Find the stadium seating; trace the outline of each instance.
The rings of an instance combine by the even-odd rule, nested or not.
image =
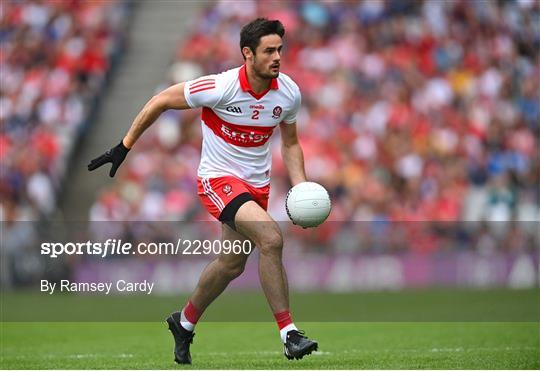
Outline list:
[[[171,70],[169,84],[197,75],[228,69],[242,63],[238,46],[240,26],[258,14],[281,19],[287,29],[283,69],[297,81],[303,92],[303,107],[298,120],[308,176],[326,186],[333,196],[332,221],[367,221],[366,225],[357,222],[348,233],[372,228],[371,222],[400,222],[389,241],[382,245],[371,240],[351,248],[394,249],[396,236],[405,236],[411,249],[426,252],[446,246],[460,248],[459,229],[454,225],[451,239],[442,224],[449,221],[489,222],[490,229],[513,220],[534,220],[539,218],[540,196],[537,191],[540,158],[537,151],[540,119],[538,80],[539,73],[538,56],[540,35],[533,21],[539,17],[539,5],[528,1],[506,3],[486,2],[342,2],[318,4],[313,2],[243,3],[240,9],[220,1],[202,14],[189,38],[180,43]],[[162,119],[144,141],[158,146],[141,144],[136,161],[145,160],[144,174],[133,174],[142,170],[127,166],[120,179],[92,209],[101,211],[105,205],[125,204],[123,218],[134,213],[140,218],[194,220],[209,219],[195,198],[194,172],[200,140],[198,115],[169,115]],[[287,220],[283,204],[289,186],[276,139],[270,212],[279,220]],[[497,246],[532,246],[531,224],[512,223],[506,233],[497,240]],[[145,202],[135,210],[126,199],[129,189],[137,189]],[[169,157],[173,171],[152,165]],[[521,235],[522,243],[508,244],[508,235]],[[471,247],[479,237],[465,234]],[[333,244],[347,250],[338,238]],[[347,235],[342,227],[336,236]],[[425,235],[420,231],[439,231]],[[474,230],[483,230],[480,222]],[[319,235],[330,233],[323,228]]]
[[[340,229],[322,226],[314,235],[319,240],[330,239],[335,249],[381,251],[409,249],[422,252],[461,247],[527,249],[539,243],[529,222],[540,218],[539,170],[540,100],[539,86],[540,6],[535,2],[410,1],[258,2],[244,0],[240,3],[218,2],[200,15],[189,38],[180,42],[165,86],[190,78],[231,68],[242,63],[238,44],[240,27],[257,15],[281,19],[286,28],[283,68],[302,87],[303,103],[298,122],[308,176],[328,188],[334,201],[330,220],[340,223]],[[0,36],[3,48],[0,60],[7,71],[0,98],[1,115],[2,195],[7,201],[3,215],[17,210],[18,215],[50,214],[55,207],[54,194],[59,188],[70,149],[87,114],[84,103],[99,91],[123,24],[111,16],[108,3],[77,3],[79,8],[41,6],[11,2],[6,6]],[[88,214],[91,220],[211,220],[197,200],[195,179],[201,139],[198,112],[168,112],[142,137],[111,185],[103,190]],[[279,152],[279,140],[275,140],[270,211],[277,220],[287,220],[284,203],[289,184]],[[450,221],[475,222],[472,235],[467,227],[444,227]],[[308,237],[303,245],[307,249],[317,249]],[[348,246],[352,234],[362,243]]]
[[[124,1],[111,2],[101,1],[61,1],[29,2],[8,0],[1,2],[0,45],[1,86],[0,91],[0,154],[1,158],[0,193],[3,203],[0,209],[1,220],[38,220],[51,217],[56,208],[58,193],[62,188],[67,166],[73,153],[73,148],[89,124],[89,119],[105,87],[107,77],[121,50],[127,28],[127,15],[131,7]]]

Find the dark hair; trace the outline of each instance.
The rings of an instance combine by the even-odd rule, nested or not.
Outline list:
[[[242,51],[243,47],[249,47],[254,54],[256,49],[260,43],[260,38],[267,35],[276,34],[283,38],[285,31],[283,24],[278,20],[269,20],[266,18],[257,18],[243,27],[240,33],[240,47]],[[246,59],[242,52],[245,61]]]

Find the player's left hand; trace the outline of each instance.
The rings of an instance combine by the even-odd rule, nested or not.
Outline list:
[[[110,149],[100,156],[92,160],[88,165],[88,170],[92,171],[98,168],[107,163],[112,163],[112,165],[109,174],[110,177],[114,177],[115,174],[118,168],[124,160],[126,156],[130,149],[124,146],[122,140],[118,145]]]

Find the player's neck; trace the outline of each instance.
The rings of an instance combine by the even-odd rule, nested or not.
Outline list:
[[[251,88],[255,94],[259,94],[269,89],[271,83],[271,79],[262,78],[256,74],[254,70],[247,65],[246,66],[246,73],[249,84]]]

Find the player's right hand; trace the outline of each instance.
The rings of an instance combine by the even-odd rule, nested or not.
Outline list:
[[[109,174],[110,177],[114,177],[118,168],[124,160],[126,156],[130,149],[124,146],[122,140],[118,145],[110,149],[100,156],[92,160],[88,165],[88,170],[92,171],[98,168],[107,163],[112,163],[112,165]]]

